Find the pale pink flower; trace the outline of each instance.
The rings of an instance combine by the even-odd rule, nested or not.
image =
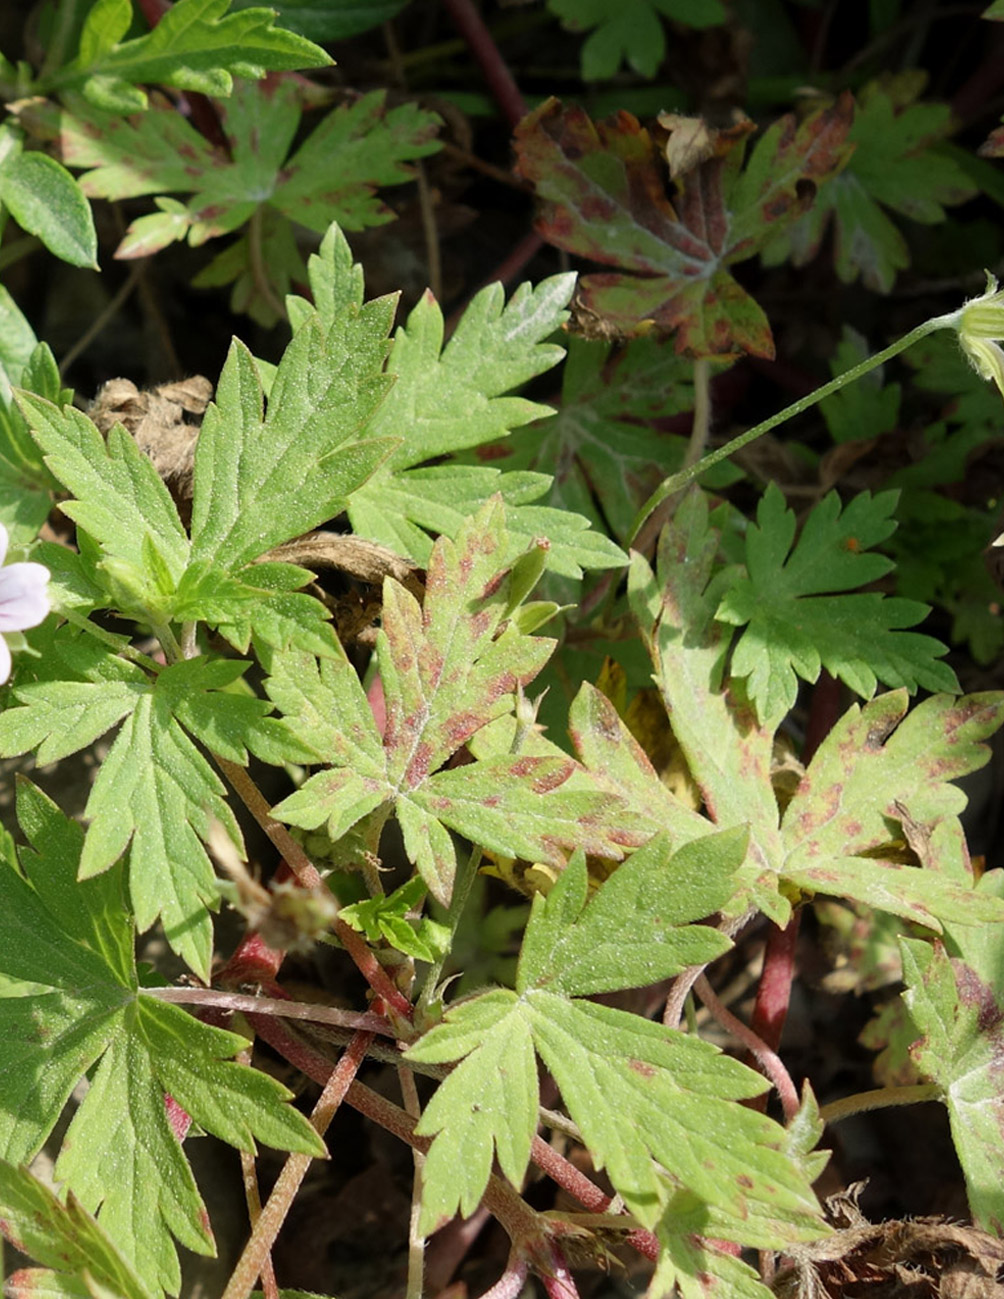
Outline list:
[[[49,613],[50,605],[46,589],[51,574],[43,565],[33,562],[18,562],[0,568],[0,684],[9,678],[12,665],[10,649],[4,638],[9,633],[16,633],[39,625]],[[0,566],[5,561],[8,547],[8,534],[6,528],[0,523]]]

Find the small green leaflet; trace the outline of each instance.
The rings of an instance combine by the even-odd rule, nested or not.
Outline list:
[[[432,963],[440,952],[429,943],[435,943],[437,932],[450,933],[426,918],[422,919],[417,926],[408,921],[408,913],[420,907],[427,891],[421,876],[415,876],[389,895],[381,895],[342,907],[339,913],[341,920],[356,930],[364,933],[370,943],[378,943],[383,940],[396,949],[418,960]]]
[[[142,932],[160,916],[173,949],[203,978],[208,978],[213,926],[207,909],[218,903],[214,872],[204,847],[216,819],[239,848],[243,844],[221,780],[193,742],[192,736],[233,761],[247,762],[247,746],[270,706],[256,699],[220,693],[237,680],[248,665],[234,661],[186,660],[164,670],[152,684],[139,669],[107,654],[98,680],[41,682],[22,687],[15,693],[20,705],[0,713],[0,751],[9,756],[37,748],[51,761],[87,746],[118,721],[125,718],[92,787],[85,813],[90,822],[80,860],[81,879],[106,871],[129,849],[129,887],[137,925]]]
[[[400,584],[386,580],[378,658],[388,713],[385,734],[380,736],[357,675],[343,654],[318,663],[304,656],[276,655],[266,688],[299,744],[314,751],[314,761],[326,765],[272,811],[277,818],[312,831],[323,824],[335,842],[366,816],[396,813],[404,835],[406,849],[432,894],[444,903],[450,896],[457,857],[447,826],[495,852],[560,865],[576,846],[618,859],[640,839],[618,825],[619,801],[596,788],[563,788],[578,767],[569,757],[539,758],[510,753],[445,771],[440,769],[482,726],[512,711],[515,691],[535,678],[552,650],[554,642],[522,634],[511,620],[513,571],[506,559],[509,549],[501,501],[495,500],[462,526],[455,542],[443,536],[435,544],[429,564],[424,608]]]
[[[8,124],[0,127],[0,203],[26,232],[36,236],[55,256],[72,265],[97,270],[97,237],[90,207],[79,185],[61,164],[43,152],[23,150],[20,131]]]
[[[922,620],[929,608],[916,602],[874,593],[839,594],[875,581],[893,566],[889,558],[865,551],[892,534],[898,492],[860,493],[842,509],[838,495],[832,491],[809,515],[794,546],[796,520],[775,483],[770,483],[758,506],[757,521],[746,533],[746,574],[734,574],[714,616],[721,622],[746,627],[734,647],[730,673],[743,678],[761,719],[777,724],[794,706],[799,678],[815,682],[822,666],[864,698],[872,696],[879,680],[889,686],[954,691],[959,687],[952,669],[936,660],[948,650],[931,637],[900,630]]]
[[[202,1127],[241,1149],[253,1150],[256,1141],[321,1157],[325,1149],[305,1119],[286,1103],[290,1094],[271,1078],[230,1060],[247,1043],[239,1036],[204,1025],[178,1008],[139,992],[133,954],[135,935],[124,894],[124,872],[119,864],[95,879],[77,880],[84,833],[26,780],[18,791],[18,817],[32,848],[21,851],[22,877],[10,863],[0,863],[0,993],[11,979],[36,985],[30,993],[12,987],[0,999],[0,1031],[5,1042],[5,1067],[0,1079],[0,1154],[11,1162],[29,1161],[47,1140],[72,1091],[86,1072],[91,1076],[90,1089],[74,1117],[55,1170],[141,1278],[146,1293],[178,1292],[180,1273],[171,1234],[189,1249],[208,1254],[213,1248],[204,1207],[164,1106],[167,1093]]]
[[[951,110],[947,104],[916,104],[926,76],[917,70],[868,84],[859,96],[848,142],[855,147],[845,170],[823,189],[815,205],[797,224],[773,239],[763,252],[764,264],[777,265],[790,260],[796,267],[808,264],[818,254],[832,215],[835,227],[834,252],[837,275],[848,284],[860,276],[869,288],[886,294],[892,288],[897,272],[910,263],[907,241],[886,213],[885,208],[919,222],[934,223],[945,220],[944,205],[962,202],[974,194],[974,186],[958,162],[936,146],[951,130]]]
[[[661,978],[692,960],[708,961],[728,942],[715,930],[690,924],[727,892],[745,851],[745,834],[711,835],[672,857],[665,836],[653,842],[616,871],[589,901],[585,857],[577,852],[547,897],[535,898],[514,992],[500,989],[454,1005],[440,1024],[409,1049],[408,1057],[432,1064],[460,1060],[425,1109],[417,1132],[435,1138],[425,1163],[421,1230],[428,1231],[458,1210],[468,1217],[483,1195],[494,1154],[508,1179],[518,1185],[525,1171],[538,1115],[536,1052],[553,1075],[597,1165],[604,1168],[638,1220],[653,1227],[677,1183],[737,1220],[767,1203],[777,1220],[776,1243],[819,1234],[818,1211],[808,1183],[782,1150],[786,1134],[769,1119],[735,1103],[763,1091],[764,1080],[704,1042],[627,1013],[580,999],[595,990],[632,986],[642,970]],[[704,870],[706,893],[697,900],[698,912],[675,900],[673,885],[696,870]],[[658,909],[639,905],[652,889],[660,900]],[[612,954],[627,945],[627,970]]]
[[[234,77],[261,79],[267,72],[324,66],[333,62],[323,49],[301,36],[274,26],[275,12],[261,6],[229,14],[230,0],[179,0],[163,13],[158,24],[146,35],[122,42],[133,16],[130,0],[108,0],[92,7],[83,27],[78,57],[43,83],[44,89],[79,90],[96,106],[117,113],[143,111],[149,102],[140,85],[163,84],[215,96],[230,95]]]
[[[923,1074],[941,1087],[951,1125],[952,1137],[963,1168],[972,1216],[977,1225],[999,1236],[1004,1232],[1004,1100],[1001,1096],[1000,1077],[1004,1053],[999,982],[991,983],[962,959],[950,960],[944,948],[901,938],[904,978],[908,988],[903,995],[911,1018],[920,1037],[911,1048],[911,1056]]]
[[[700,123],[709,142],[702,159],[675,172],[673,203],[667,195],[664,160],[659,157],[651,134],[627,111],[594,125],[583,109],[549,100],[518,124],[515,141],[519,175],[534,183],[542,208],[536,226],[548,241],[577,255],[617,269],[581,278],[576,300],[580,327],[599,336],[674,333],[677,352],[700,357],[739,353],[773,357],[773,338],[764,312],[734,278],[728,266],[757,254],[776,230],[803,212],[816,186],[840,170],[847,158],[845,139],[851,120],[851,100],[847,96],[796,124],[790,116],[770,126],[752,150],[745,171],[740,171],[745,139],[756,128],[748,118],[719,131]]]
[[[552,413],[550,407],[508,393],[555,366],[564,349],[545,340],[567,319],[566,306],[575,284],[573,275],[550,277],[535,287],[521,285],[506,304],[501,284],[491,285],[474,296],[444,349],[444,320],[440,307],[428,292],[396,332],[387,370],[394,386],[359,436],[396,439],[395,451],[349,502],[349,516],[356,533],[380,542],[424,566],[433,548],[429,533],[455,536],[464,520],[498,492],[504,497],[512,559],[542,537],[548,540],[547,563],[550,570],[579,579],[583,569],[618,567],[626,561],[622,551],[602,533],[591,531],[586,517],[533,503],[549,490],[550,477],[534,473],[501,473],[494,468],[430,462],[508,436],[511,430]],[[363,303],[363,277],[342,234],[333,227],[309,264],[311,287],[322,324]],[[291,298],[288,305],[295,330],[311,311],[303,299]]]
[[[0,1159],[0,1218],[6,1239],[21,1252],[46,1265],[46,1269],[20,1269],[8,1277],[5,1287],[7,1294],[44,1296],[48,1299],[87,1299],[95,1293],[81,1278],[103,1287],[116,1299],[153,1299],[154,1290],[147,1287],[71,1190],[64,1203],[25,1168],[18,1168]]]
[[[726,10],[718,0],[548,0],[548,8],[562,20],[566,29],[577,32],[595,29],[585,42],[581,52],[582,77],[587,81],[611,79],[618,71],[623,60],[642,76],[655,77],[665,55],[666,41],[662,17],[695,28],[717,25],[726,21]]]

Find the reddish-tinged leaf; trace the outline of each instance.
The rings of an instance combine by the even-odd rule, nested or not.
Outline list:
[[[949,782],[986,764],[990,749],[982,742],[999,727],[1004,716],[1004,696],[999,691],[957,698],[941,694],[927,699],[908,715],[905,689],[881,695],[862,708],[852,706],[820,746],[785,813],[781,831],[786,854],[781,874],[802,888],[858,900],[940,930],[942,920],[965,925],[1004,919],[1001,901],[977,890],[956,862],[959,834],[956,821],[967,800],[963,791]],[[896,823],[905,823],[907,839],[920,846],[922,837],[940,848],[920,869],[903,865],[892,842],[903,834]]]
[[[745,174],[739,175],[744,139],[756,128],[747,118],[722,131],[704,130],[697,163],[688,170],[677,170],[691,158],[671,142],[679,131],[691,138],[695,124],[674,121],[667,154],[674,169],[674,200],[668,197],[666,171],[651,134],[627,111],[595,125],[581,108],[564,109],[556,100],[549,101],[519,124],[516,135],[519,174],[534,182],[544,205],[537,226],[550,241],[576,254],[624,270],[582,277],[578,301],[583,327],[601,334],[637,335],[653,329],[676,333],[676,350],[700,356],[741,352],[773,356],[773,344],[766,318],[725,267],[755,254],[782,225],[807,210],[818,183],[833,174],[847,161],[844,140],[851,123],[852,101],[846,96],[797,125],[793,116],[776,123],[756,146]]]
[[[325,824],[332,841],[340,838],[369,813],[397,815],[409,857],[436,898],[449,900],[457,860],[450,829],[497,853],[561,866],[575,847],[618,861],[653,832],[624,824],[624,803],[570,758],[507,753],[442,771],[445,764],[491,722],[511,715],[516,692],[536,677],[553,648],[553,642],[523,634],[512,615],[533,584],[524,580],[523,565],[510,563],[503,502],[497,497],[461,528],[455,541],[440,537],[430,559],[424,605],[397,583],[386,581],[378,651],[386,708],[385,734],[379,736],[359,680],[344,655],[318,664],[308,656],[276,655],[267,689],[299,740],[328,765],[272,811],[278,818],[310,830]]]

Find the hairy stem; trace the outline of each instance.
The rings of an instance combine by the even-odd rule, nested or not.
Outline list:
[[[712,988],[706,976],[702,974],[695,982],[695,991],[716,1021],[743,1045],[751,1051],[766,1076],[772,1081],[780,1096],[786,1122],[790,1122],[799,1112],[799,1100],[795,1086],[786,1068],[776,1053],[722,1004]]]
[[[288,1158],[225,1290],[222,1299],[247,1299],[270,1251],[313,1157],[294,1153]],[[350,1044],[329,1076],[311,1117],[311,1122],[318,1134],[323,1136],[343,1099],[365,1055],[370,1035],[359,1032]]]
[[[940,1099],[942,1095],[941,1089],[934,1082],[875,1089],[852,1095],[821,1107],[820,1116],[826,1124],[835,1123],[853,1115],[881,1108],[913,1104]]]
[[[955,326],[961,312],[956,311],[926,321],[892,344],[758,424],[702,458],[699,462],[667,478],[644,504],[636,517],[632,527],[632,544],[651,513],[667,498],[684,489],[710,467],[726,459],[755,440],[898,355],[937,329]]]

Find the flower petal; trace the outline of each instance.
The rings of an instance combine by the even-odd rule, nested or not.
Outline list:
[[[0,684],[5,683],[11,674],[12,662],[10,650],[2,636],[0,636]]]
[[[21,630],[37,626],[45,619],[51,607],[46,588],[50,575],[48,571],[42,564],[27,562],[14,564],[0,570],[0,632]]]

